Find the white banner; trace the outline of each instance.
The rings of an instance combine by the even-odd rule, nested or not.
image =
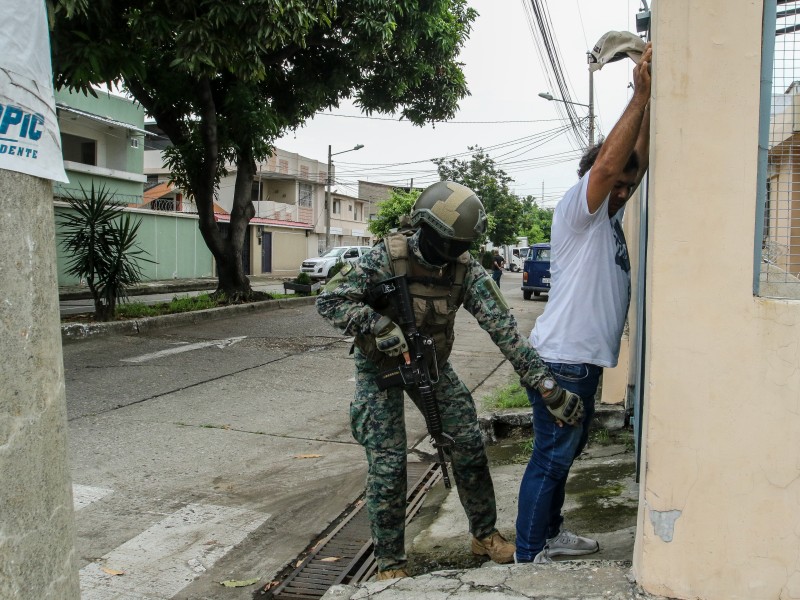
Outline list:
[[[3,17],[0,21],[0,168],[58,181],[69,182],[64,170],[60,136],[55,107],[47,14],[44,0],[3,0]]]

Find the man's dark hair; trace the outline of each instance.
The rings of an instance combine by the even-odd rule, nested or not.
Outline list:
[[[584,154],[580,160],[577,172],[579,177],[583,177],[588,170],[591,169],[603,145],[603,140],[597,144],[589,148]],[[633,170],[638,171],[640,167],[640,162],[636,152],[634,149],[624,167],[623,172],[628,172]]]

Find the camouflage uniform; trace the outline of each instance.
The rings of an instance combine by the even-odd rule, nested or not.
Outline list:
[[[385,243],[381,241],[354,266],[345,269],[327,285],[316,303],[320,314],[345,333],[356,336],[356,392],[350,411],[351,427],[354,438],[365,448],[368,462],[366,499],[379,570],[397,569],[405,566],[404,529],[406,502],[406,464],[407,444],[404,420],[403,390],[399,387],[381,391],[376,384],[378,372],[385,367],[370,359],[359,341],[371,337],[372,325],[381,315],[366,303],[367,292],[372,286],[395,275]],[[444,432],[455,438],[455,447],[451,453],[453,471],[461,502],[469,519],[470,531],[479,540],[494,532],[496,513],[494,491],[472,396],[447,360],[450,348],[437,348],[437,354],[446,358],[438,364],[439,378],[433,388],[442,418]],[[463,305],[478,321],[520,375],[536,376],[547,372],[537,353],[518,332],[515,320],[492,279],[478,262],[464,254],[459,260],[467,266],[463,284]],[[408,239],[408,258],[433,274],[441,271],[440,267],[426,263],[419,250],[419,231]],[[426,324],[417,315],[417,325],[424,334]],[[411,391],[411,399],[419,406],[419,398]]]

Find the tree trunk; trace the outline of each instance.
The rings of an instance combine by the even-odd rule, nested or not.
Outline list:
[[[244,248],[246,230],[255,212],[251,199],[251,191],[255,173],[255,163],[250,159],[242,159],[237,162],[237,170],[233,204],[227,238],[223,238],[213,217],[213,196],[209,194],[208,208],[201,208],[201,202],[197,202],[199,211],[201,215],[200,230],[216,261],[218,279],[217,294],[224,294],[230,302],[250,301],[253,294],[249,279],[244,271],[242,258],[244,252],[250,250]]]

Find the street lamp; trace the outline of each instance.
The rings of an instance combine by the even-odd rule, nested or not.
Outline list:
[[[594,109],[593,73],[590,69],[589,86],[589,103],[586,104],[555,98],[550,93],[546,92],[539,93],[538,96],[547,100],[552,101],[581,106],[588,108],[589,114],[589,147],[594,146],[594,119],[595,121]]]
[[[327,186],[326,190],[325,213],[326,234],[325,235],[325,247],[326,251],[330,249],[330,229],[331,201],[332,167],[332,156],[362,149],[365,145],[359,144],[350,149],[334,153],[331,152],[331,145],[328,146],[328,156],[327,175],[326,182]]]

